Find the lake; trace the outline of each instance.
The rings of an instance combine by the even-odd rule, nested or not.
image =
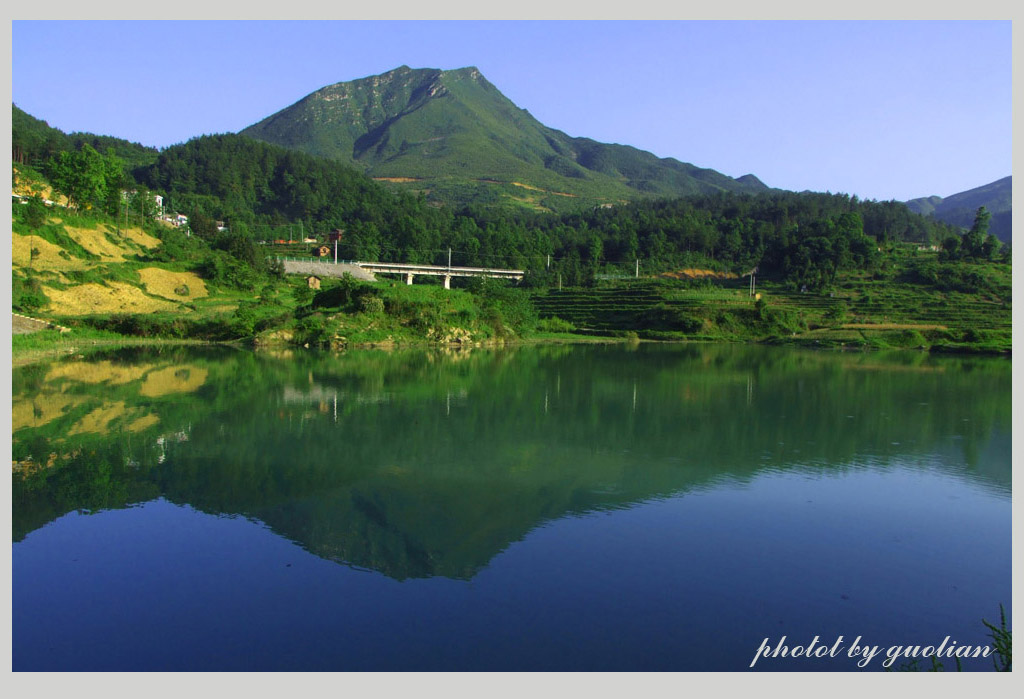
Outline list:
[[[839,645],[825,657],[760,657],[753,670],[859,670],[852,644],[882,649],[863,669],[878,671],[893,645],[988,645],[984,619],[998,624],[1001,603],[1011,613],[1011,361],[1007,358],[805,351],[771,347],[645,344],[532,346],[499,350],[256,353],[222,348],[127,348],[13,371],[13,668],[17,670],[748,670],[761,646]],[[992,658],[964,659],[964,669],[992,670]]]

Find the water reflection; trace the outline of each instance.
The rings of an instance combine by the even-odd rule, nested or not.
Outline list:
[[[255,518],[320,557],[402,579],[435,576],[471,579],[499,553],[546,521],[750,481],[774,472],[817,477],[860,469],[940,470],[1008,497],[1010,490],[1010,362],[1003,359],[803,352],[760,347],[648,346],[557,346],[463,353],[364,351],[339,356],[297,353],[279,357],[227,350],[133,350],[14,371],[13,421],[15,541],[67,512],[118,508],[160,497],[207,512]]]

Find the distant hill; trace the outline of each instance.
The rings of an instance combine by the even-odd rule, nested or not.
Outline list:
[[[404,66],[380,75],[327,86],[241,131],[242,135],[353,165],[375,178],[397,186],[425,193],[430,200],[452,204],[476,203],[514,205],[537,210],[579,208],[581,200],[587,204],[616,203],[647,196],[677,196],[720,192],[761,192],[768,188],[752,174],[734,179],[723,174],[630,147],[574,137],[548,127],[509,100],[474,67],[453,70],[415,69]]]
[[[80,148],[86,142],[102,154],[109,148],[113,149],[116,155],[124,161],[129,169],[151,164],[155,161],[159,153],[157,149],[119,138],[82,132],[73,132],[68,134],[29,114],[12,104],[12,160],[17,163],[27,164],[38,167],[49,158],[63,150],[70,151]]]
[[[978,208],[984,206],[992,215],[989,231],[1005,242],[1010,242],[1012,233],[1012,175],[989,184],[946,197],[933,196],[911,200],[905,203],[911,210],[963,228],[969,228],[972,224]]]

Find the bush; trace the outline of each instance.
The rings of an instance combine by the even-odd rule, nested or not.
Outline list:
[[[49,300],[46,296],[41,285],[37,280],[30,278],[25,280],[15,277],[12,281],[12,307],[16,310],[29,311],[33,311],[43,307],[49,304]]]
[[[484,318],[501,336],[510,330],[521,335],[529,333],[537,327],[538,319],[537,313],[528,293],[523,290],[511,287],[506,282],[483,277],[473,278],[467,288],[480,299]]]
[[[835,302],[827,309],[823,316],[823,320],[832,325],[837,325],[845,322],[848,317],[846,304],[841,302]]]
[[[368,292],[373,293],[373,290],[361,288],[361,284],[346,272],[336,285],[328,289],[321,290],[314,295],[311,304],[311,309],[328,310],[343,310],[350,309],[354,310],[354,306],[358,297]]]
[[[376,295],[364,295],[359,298],[360,310],[365,313],[383,313],[385,308],[383,299]]]
[[[931,344],[921,333],[913,329],[907,329],[884,334],[885,343],[893,347],[908,348],[927,347]]]
[[[307,345],[311,347],[325,347],[330,345],[331,336],[325,316],[320,313],[314,313],[301,319],[296,323],[294,336],[296,341],[300,344]]]
[[[562,333],[567,333],[576,331],[576,326],[570,322],[556,316],[542,319],[538,323],[537,330],[541,332]]]
[[[211,254],[211,255],[198,266],[197,271],[202,277],[216,285],[250,291],[254,290],[258,279],[257,273],[249,266],[221,252]]]
[[[258,318],[257,311],[258,304],[250,302],[242,302],[231,317],[231,327],[233,332],[240,337],[249,337],[253,335],[255,331]]]

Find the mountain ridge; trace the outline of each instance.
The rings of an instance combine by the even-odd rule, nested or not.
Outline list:
[[[987,184],[944,197],[934,195],[910,200],[904,203],[913,211],[964,228],[969,228],[972,224],[978,208],[984,206],[992,215],[989,230],[1004,242],[1010,242],[1012,235],[1012,175]]]
[[[480,188],[491,189],[490,199],[522,195],[522,189],[513,196],[507,186],[516,181],[549,192],[569,193],[588,203],[610,203],[650,196],[679,196],[720,191],[757,192],[769,189],[753,174],[738,179],[673,158],[663,158],[628,145],[602,143],[585,137],[573,137],[539,122],[528,111],[512,103],[473,66],[449,70],[430,68],[412,69],[405,65],[379,75],[328,85],[240,131],[241,135],[327,157],[358,167],[372,177],[389,180],[395,186],[421,191],[439,202],[461,204],[481,197]],[[534,208],[550,208],[552,197],[539,195],[531,200]]]

